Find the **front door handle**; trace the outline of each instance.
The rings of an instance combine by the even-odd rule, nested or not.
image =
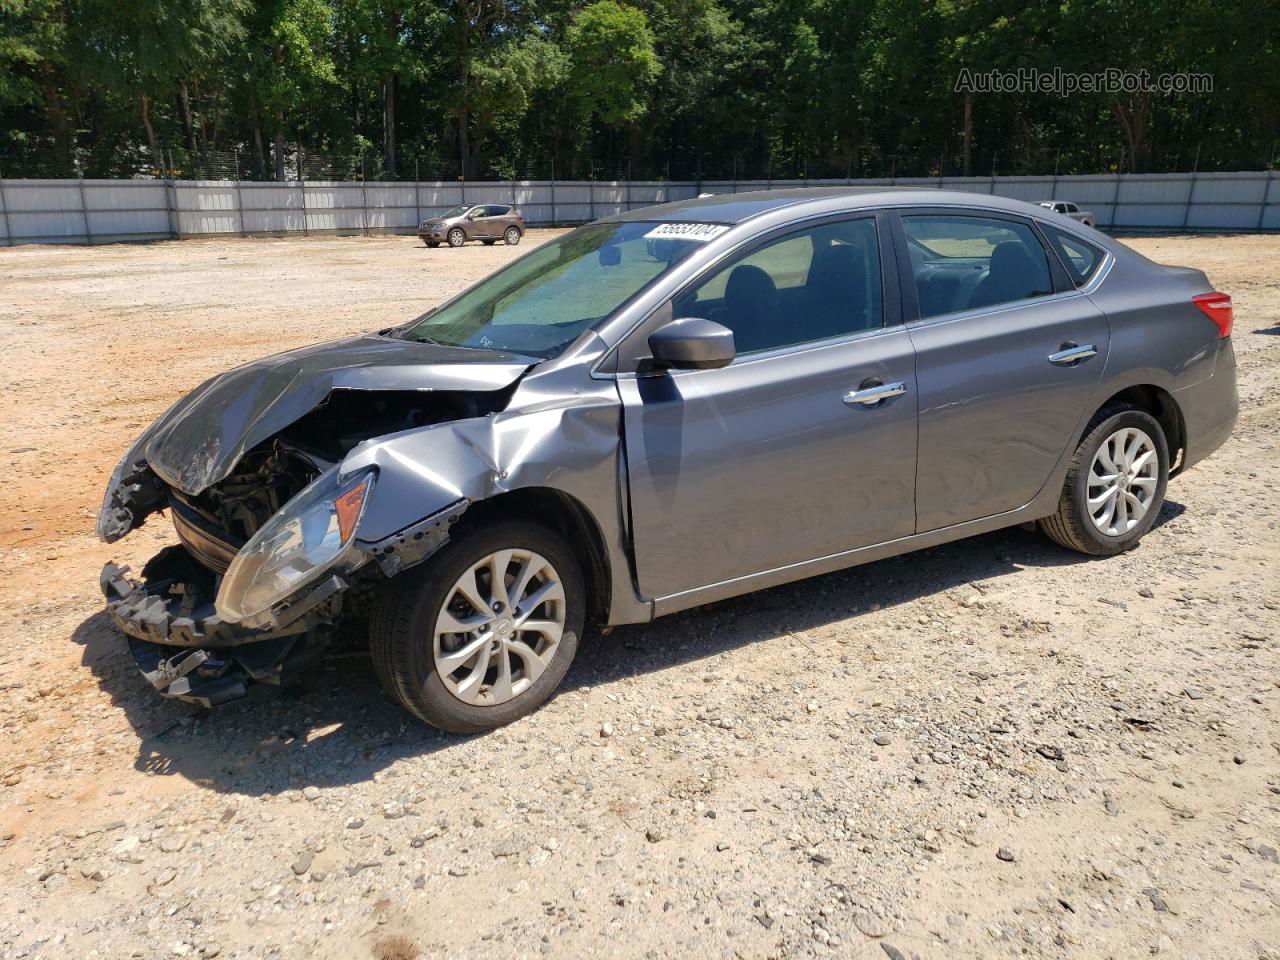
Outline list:
[[[1048,361],[1056,365],[1069,366],[1081,363],[1097,354],[1096,348],[1091,344],[1079,345],[1071,340],[1062,344],[1060,350],[1048,356]]]
[[[902,395],[906,392],[905,382],[883,383],[877,380],[868,380],[863,383],[858,390],[847,393],[843,398],[843,402],[847,405],[859,404],[867,406],[872,406],[890,398]]]

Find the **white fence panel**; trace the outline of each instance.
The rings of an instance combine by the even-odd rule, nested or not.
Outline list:
[[[85,217],[80,211],[27,213],[10,211],[7,216],[13,242],[84,242],[88,236],[85,225]]]
[[[705,193],[717,195],[803,186],[889,187],[957,190],[982,195],[994,194],[1030,202],[1054,199],[1071,201],[1094,213],[1100,226],[1125,230],[1280,230],[1280,185],[1274,172],[1097,175],[802,180],[613,181],[373,182],[262,182],[127,180],[0,180],[0,243],[51,242],[105,242],[121,240],[253,234],[412,232],[419,221],[461,204],[516,204],[530,225],[573,224]]]
[[[77,211],[81,206],[80,183],[75,180],[18,181],[6,181],[8,209],[11,214],[15,212],[44,212]]]
[[[241,231],[239,201],[236,184],[217,181],[202,182],[179,182],[174,185],[178,232],[180,236],[234,234]]]

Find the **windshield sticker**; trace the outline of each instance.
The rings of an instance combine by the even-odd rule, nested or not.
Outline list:
[[[688,223],[673,222],[661,224],[643,235],[645,239],[680,239],[698,242],[706,242],[714,239],[729,230],[729,226],[703,223]]]

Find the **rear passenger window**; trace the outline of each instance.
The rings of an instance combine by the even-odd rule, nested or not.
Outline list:
[[[734,332],[738,355],[748,354],[846,335],[883,326],[880,259],[875,221],[867,217],[805,229],[779,238],[714,272],[708,279],[679,297],[672,306],[674,317],[702,317],[722,324]]]
[[[1052,294],[1053,285],[1045,249],[1030,227],[1014,221],[963,215],[923,215],[902,217],[922,319],[959,311],[978,309]]]
[[[1097,247],[1072,235],[1047,224],[1041,224],[1042,229],[1059,256],[1075,286],[1082,286],[1093,276],[1103,259],[1103,251]]]

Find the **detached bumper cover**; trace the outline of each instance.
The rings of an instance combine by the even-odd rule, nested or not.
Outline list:
[[[223,656],[206,650],[164,646],[128,637],[130,651],[141,673],[162,696],[210,708],[245,696],[252,682],[280,684],[285,662],[298,640],[292,637],[243,645]]]
[[[294,616],[286,625],[249,630],[223,620],[215,612],[208,580],[192,568],[189,555],[180,547],[170,547],[147,563],[141,583],[126,576],[127,570],[109,562],[103,569],[100,581],[112,621],[128,636],[130,650],[140,671],[163,696],[211,707],[244,696],[251,682],[280,683],[286,664],[309,654],[330,638],[346,583],[336,576],[323,580],[293,604]]]

